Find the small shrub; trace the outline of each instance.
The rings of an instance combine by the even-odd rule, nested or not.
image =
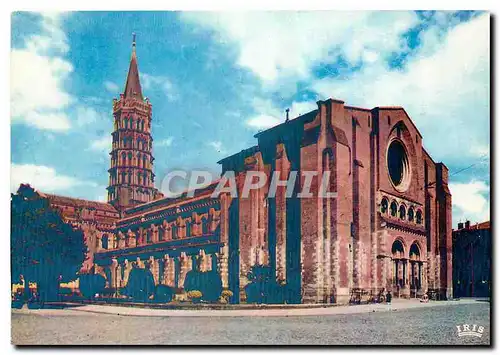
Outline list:
[[[105,288],[106,280],[102,275],[96,274],[82,274],[79,278],[79,286],[80,292],[85,298],[89,299],[94,297],[96,293],[102,294]]]
[[[245,290],[247,297],[247,303],[258,303],[275,304],[284,303],[286,288],[286,283],[285,285],[278,283],[269,266],[261,265],[254,265],[248,273],[247,278],[249,279],[250,283],[245,286]]]
[[[198,290],[202,293],[202,297],[204,301],[213,302],[217,302],[221,294],[222,290],[222,283],[220,275],[216,271],[200,272],[202,271],[191,270],[186,274],[186,278],[184,284],[185,291]]]
[[[126,288],[124,294],[130,297],[137,302],[147,302],[152,295],[154,294],[155,290],[155,285],[153,276],[151,272],[147,269],[135,268],[131,270]]]
[[[197,298],[201,298],[202,296],[202,292],[201,292],[197,290],[192,290],[187,293],[188,298],[193,299]]]
[[[233,292],[230,290],[223,290],[221,294],[221,296],[219,302],[222,303],[226,304],[229,303],[230,298],[233,296]]]
[[[154,296],[154,300],[157,302],[163,303],[167,303],[172,301],[174,293],[175,290],[171,287],[164,285],[158,285],[156,288]]]
[[[201,300],[202,296],[202,292],[201,292],[197,290],[192,290],[187,293],[188,298],[194,303],[199,303]]]

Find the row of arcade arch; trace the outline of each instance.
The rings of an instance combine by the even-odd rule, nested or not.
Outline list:
[[[401,239],[396,239],[392,245],[391,255],[392,257],[392,278],[395,289],[401,289],[409,287],[412,290],[420,291],[423,286],[423,271],[424,263],[419,244],[416,241],[411,244],[408,255],[406,252],[405,246]]]

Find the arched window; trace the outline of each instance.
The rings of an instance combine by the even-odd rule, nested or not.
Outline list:
[[[147,163],[147,159],[146,155],[143,155],[142,160],[143,158],[143,167],[146,168],[147,166],[146,161]]]
[[[202,234],[204,235],[209,233],[209,228],[208,221],[205,216],[201,219],[202,229]]]
[[[396,217],[397,213],[397,205],[395,201],[393,201],[390,206],[390,212],[391,216]]]
[[[393,273],[393,280],[394,284],[398,286],[403,287],[406,281],[405,272],[405,265],[404,256],[404,246],[400,240],[395,240],[392,246]]]
[[[178,239],[178,226],[175,224],[173,224],[172,227],[172,239]]]
[[[104,234],[102,237],[102,248],[104,249],[108,249],[109,245],[108,244],[109,239],[107,234]]]
[[[192,227],[192,223],[189,221],[187,221],[186,224],[186,237],[190,237],[192,232],[191,231]]]
[[[402,259],[404,256],[404,247],[401,241],[399,240],[395,240],[392,246],[392,255],[393,259]]]
[[[388,200],[385,198],[383,198],[381,204],[381,212],[382,214],[386,214],[388,210]]]
[[[416,242],[411,245],[409,253],[410,265],[410,285],[411,289],[417,290],[421,289],[422,285],[422,264],[421,260],[420,249]]]
[[[421,224],[422,222],[422,213],[419,209],[416,214],[416,222],[417,224]]]
[[[141,131],[145,131],[144,130],[145,125],[143,120],[141,120]]]
[[[129,171],[128,174],[128,184],[131,184],[132,183],[131,179],[132,181],[132,171]]]
[[[139,185],[142,184],[141,180],[142,174],[141,176],[141,172],[139,172],[137,173],[138,179],[138,183]]]
[[[418,245],[415,243],[413,243],[410,248],[410,253],[409,253],[411,261],[412,260],[420,260],[420,251]]]
[[[139,130],[140,128],[140,122],[138,119],[136,122],[137,126],[136,129]]]
[[[415,221],[414,220],[414,211],[413,207],[410,207],[408,211],[408,220],[411,222]]]
[[[158,229],[158,236],[160,241],[166,240],[165,239],[165,230],[163,226],[160,226]]]
[[[406,209],[404,205],[401,205],[399,209],[399,218],[403,220],[407,219],[406,218]]]
[[[129,152],[128,155],[128,164],[131,165],[132,163],[132,152]]]

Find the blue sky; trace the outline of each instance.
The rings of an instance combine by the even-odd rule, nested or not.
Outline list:
[[[39,190],[83,198],[104,200],[108,178],[112,100],[123,90],[130,57],[132,32],[137,32],[137,50],[143,93],[152,101],[155,168],[158,185],[168,170],[202,168],[218,173],[217,160],[254,144],[254,133],[283,121],[285,107],[290,107],[292,118],[313,109],[317,100],[332,97],[344,100],[346,104],[367,107],[394,105],[405,107],[424,137],[424,145],[436,161],[444,161],[452,173],[475,163],[471,168],[452,176],[450,186],[453,193],[455,223],[464,218],[479,221],[489,218],[489,140],[490,136],[489,95],[489,14],[479,12],[308,12],[199,13],[193,12],[82,12],[58,14],[16,13],[12,16],[11,86],[12,190],[21,182],[30,182]]]

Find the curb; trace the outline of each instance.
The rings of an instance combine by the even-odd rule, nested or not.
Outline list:
[[[465,300],[463,301],[439,301],[426,303],[408,302],[398,302],[390,305],[384,304],[349,306],[317,307],[299,308],[284,308],[276,309],[262,308],[258,309],[204,310],[157,309],[145,308],[124,307],[93,305],[88,305],[69,308],[65,310],[52,310],[48,309],[32,310],[23,309],[21,310],[12,310],[13,313],[23,314],[52,315],[61,315],[61,312],[67,311],[84,312],[103,315],[112,315],[138,317],[291,317],[314,316],[327,316],[397,311],[434,307],[447,306],[454,306],[468,304],[474,304],[478,301],[472,300]]]

